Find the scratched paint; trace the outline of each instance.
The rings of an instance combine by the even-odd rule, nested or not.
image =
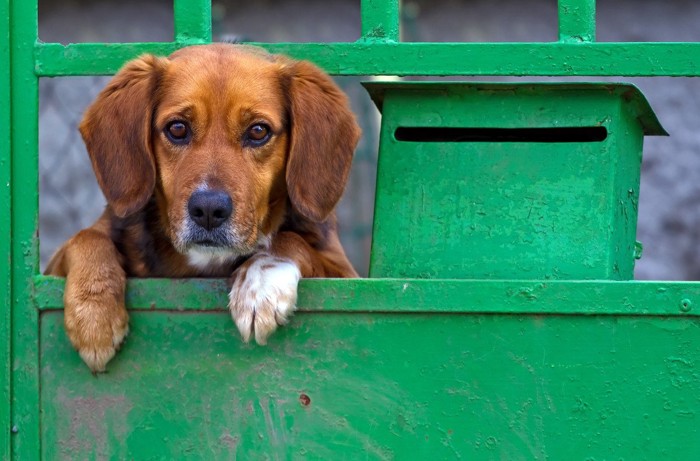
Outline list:
[[[131,335],[107,374],[93,378],[65,339],[60,311],[48,311],[41,316],[41,364],[42,439],[45,459],[64,459],[69,449],[73,459],[100,458],[106,445],[123,459],[173,459],[191,456],[206,459],[252,459],[264,452],[268,459],[456,459],[588,459],[655,459],[700,459],[700,427],[695,424],[700,383],[697,362],[700,352],[697,319],[655,317],[372,313],[299,314],[264,347],[242,344],[235,334],[227,313],[133,311]],[[683,444],[665,444],[662,440],[683,440]]]
[[[492,84],[401,82],[365,84],[383,114],[381,132],[373,242],[370,276],[379,277],[503,279],[633,279],[639,175],[643,134],[665,134],[643,97],[634,87],[603,85]],[[608,134],[602,138],[559,134],[561,128],[579,128],[581,133],[603,126]],[[431,141],[430,128],[441,134],[445,129],[471,129],[466,138],[449,141],[442,135]],[[407,135],[420,126],[420,136]],[[515,142],[510,140],[509,133],[518,133]],[[397,141],[396,132],[401,128],[402,134]]]

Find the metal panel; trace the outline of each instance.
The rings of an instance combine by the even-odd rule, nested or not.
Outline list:
[[[675,318],[574,316],[479,315],[323,313],[299,315],[264,347],[243,344],[232,334],[229,314],[156,313],[143,311],[132,313],[132,333],[107,374],[93,378],[70,347],[64,333],[60,311],[41,315],[43,459],[343,459],[658,459],[693,460],[700,458],[700,428],[692,422],[696,414],[700,383],[697,378],[698,320]]]

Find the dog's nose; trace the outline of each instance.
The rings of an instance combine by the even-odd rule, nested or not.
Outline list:
[[[190,197],[188,204],[188,212],[192,220],[201,227],[209,231],[222,225],[231,215],[233,211],[233,205],[231,197],[225,192],[218,190],[200,190],[194,192]]]

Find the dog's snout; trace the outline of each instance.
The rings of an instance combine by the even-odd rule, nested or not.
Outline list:
[[[191,218],[195,223],[208,231],[221,226],[231,215],[233,211],[233,203],[231,197],[225,192],[218,190],[201,190],[193,193],[188,202],[188,212]]]

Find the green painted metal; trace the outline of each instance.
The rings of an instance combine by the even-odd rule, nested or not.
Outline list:
[[[33,277],[38,271],[38,151],[38,78],[33,71],[34,60],[33,47],[37,40],[37,2],[12,1],[10,5],[11,31],[11,69],[12,75],[11,98],[11,136],[12,148],[11,171],[11,235],[12,351],[12,398],[11,402],[12,450],[15,458],[30,461],[39,458],[39,389],[39,316],[33,300]]]
[[[355,43],[298,43],[258,44],[275,53],[284,53],[300,59],[310,59],[333,75],[460,75],[573,76],[700,76],[700,43],[578,43],[564,42],[542,43],[399,43],[363,40]],[[149,43],[107,44],[71,44],[41,43],[36,45],[36,72],[41,76],[100,75],[115,73],[124,62],[145,52],[166,54],[175,48],[177,44]]]
[[[145,52],[167,55],[181,46],[211,41],[210,1],[174,0],[174,42],[117,44],[87,43],[66,45],[38,42],[36,1],[0,0],[0,123],[11,126],[11,137],[0,142],[0,211],[11,219],[0,221],[0,251],[4,308],[0,336],[2,403],[0,407],[0,452],[2,459],[298,459],[688,459],[700,459],[700,428],[692,422],[698,417],[700,283],[544,279],[556,271],[515,271],[516,276],[540,279],[469,279],[428,279],[303,280],[300,285],[298,315],[264,347],[241,344],[225,308],[227,284],[224,280],[129,280],[126,300],[132,316],[131,336],[104,376],[92,377],[65,339],[61,316],[63,280],[37,275],[37,77],[112,74],[126,61]],[[554,43],[400,43],[399,0],[362,0],[362,36],[357,43],[261,44],[270,50],[312,60],[334,75],[535,75],[700,76],[700,43],[595,43],[595,1],[559,0],[559,41]],[[561,95],[543,93],[516,106],[517,91],[502,92],[501,109],[481,103],[477,128],[512,127],[521,122],[564,121],[605,126],[611,138],[605,152],[641,153],[641,134],[663,131],[644,100],[634,93],[606,86],[609,94]],[[614,239],[625,256],[608,278],[630,278],[639,164],[629,159],[610,163],[609,175],[579,159],[579,184],[607,180],[610,203],[618,192],[633,189],[624,206],[590,209],[627,214],[610,238],[596,236],[596,245],[609,247]],[[470,116],[468,112],[440,108],[455,95],[439,91],[404,113],[397,113],[390,98],[384,107],[384,128],[405,116],[425,123]],[[394,234],[381,237],[388,246],[407,245],[404,235],[432,214],[453,220],[437,223],[436,243],[461,223],[447,212],[455,207],[448,196]],[[388,275],[407,260],[378,261],[384,249],[375,246],[375,265]],[[378,226],[393,225],[405,217],[387,207],[378,213]],[[458,186],[463,172],[448,162],[441,182]],[[546,168],[563,195],[575,190],[553,176],[554,168],[572,169],[553,160]],[[571,157],[570,142],[544,148],[547,156]],[[560,245],[562,264],[575,264],[565,253],[561,234],[549,234],[553,245]],[[509,178],[530,192],[537,192],[510,167]],[[476,192],[465,186],[451,199],[480,198]],[[525,215],[517,223],[525,240],[538,232],[526,232]],[[523,161],[506,157],[506,149],[493,149],[506,163]],[[600,155],[598,151],[576,147],[580,154]],[[391,155],[382,147],[383,169]],[[625,121],[633,114],[640,116],[639,124]],[[380,170],[379,180],[386,182],[390,172]],[[453,154],[438,148],[441,161]],[[426,172],[440,162],[424,162]],[[488,192],[493,185],[474,182]]]
[[[176,42],[169,43],[130,43],[74,44],[64,45],[53,43],[39,43],[35,44],[36,66],[35,71],[39,76],[46,77],[80,75],[108,75],[115,74],[127,60],[133,59],[145,53],[151,53],[164,56],[169,55],[181,46]]]
[[[300,314],[265,347],[241,344],[231,330],[229,314],[156,313],[132,312],[131,335],[107,374],[94,378],[67,344],[60,312],[44,313],[41,320],[43,459],[306,459],[653,459],[694,460],[700,458],[700,429],[696,423],[699,393],[697,323],[680,318],[623,317],[619,318],[504,315],[336,314]]]
[[[11,169],[11,136],[3,136],[0,140],[0,211],[3,217],[0,221],[0,459],[10,459],[11,449],[11,413],[9,403],[11,399],[11,304],[12,300],[11,287],[11,197],[10,181]],[[0,127],[10,127],[11,91],[10,0],[0,0],[0,106],[5,109],[0,109]]]
[[[361,9],[362,15],[361,21],[362,29],[362,38],[365,40],[386,40],[396,42],[400,40],[399,14],[400,10],[400,0],[362,0],[362,5]]]
[[[592,84],[387,83],[366,84],[382,113],[382,122],[370,277],[392,277],[492,279],[633,279],[636,227],[643,134],[655,135],[666,134],[641,94],[632,85]],[[457,134],[468,139],[452,142],[440,137],[447,129],[462,130]],[[400,129],[408,136],[423,133],[420,140],[400,139]],[[572,138],[571,129],[583,129],[584,139]],[[513,133],[520,137],[512,142]]]
[[[211,0],[174,0],[174,10],[175,42],[182,44],[208,43],[212,41],[211,6]]]
[[[596,0],[558,0],[559,22],[559,42],[590,42],[595,41],[596,20],[595,15],[595,6]]]
[[[694,317],[700,316],[700,284],[693,282],[590,281],[540,280],[474,280],[378,279],[304,279],[299,284],[298,311],[314,314],[341,313],[429,313],[454,314],[516,314],[588,316],[592,315]],[[225,311],[227,303],[227,282],[220,279],[130,279],[127,286],[127,304],[133,311],[168,311],[181,312],[204,311]],[[55,277],[38,276],[35,283],[37,306],[43,311],[62,310],[63,280]]]

